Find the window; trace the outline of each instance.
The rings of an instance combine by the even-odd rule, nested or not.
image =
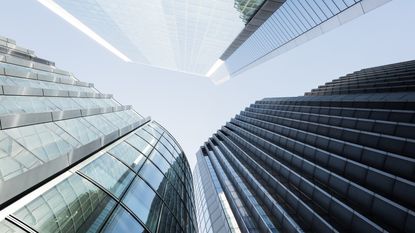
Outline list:
[[[115,201],[98,188],[88,181],[75,174],[63,181],[35,199],[13,214],[14,216],[39,232],[51,233],[84,232],[90,230],[90,232],[96,232],[100,227],[115,205]]]
[[[129,168],[113,157],[108,154],[104,154],[80,170],[84,174],[91,178],[102,186],[108,190],[117,197],[120,197],[131,182],[134,176],[134,174]]]
[[[128,190],[124,198],[123,199],[123,203],[125,203],[129,209],[130,209],[149,227],[151,231],[155,232],[162,203],[158,196],[156,194],[143,180],[138,177],[136,177],[131,186]]]
[[[118,206],[114,213],[110,218],[107,223],[102,232],[109,233],[116,233],[133,232],[137,233],[144,232],[146,232],[145,231],[142,225],[129,214],[125,209],[120,206]]]
[[[121,161],[128,165],[132,169],[136,172],[137,172],[144,163],[146,157],[136,149],[127,143],[123,142],[122,142],[110,150],[109,153],[120,160]]]

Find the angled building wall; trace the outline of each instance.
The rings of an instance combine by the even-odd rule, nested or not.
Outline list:
[[[415,61],[394,64],[361,70],[327,83],[299,97],[265,98],[249,106],[214,134],[201,148],[198,163],[211,162],[213,169],[209,171],[218,177],[219,183],[227,198],[235,218],[241,230],[252,227],[249,231],[266,232],[415,232],[415,133]],[[218,191],[214,198],[220,199]]]
[[[56,68],[54,63],[35,56],[34,52],[17,46],[13,40],[1,37],[0,44],[0,232],[14,233],[27,232],[63,232],[196,232],[192,178],[188,162],[183,151],[171,134],[155,121],[141,116],[129,106],[124,106],[113,99],[111,95],[100,93],[92,84],[79,81],[70,73]]]

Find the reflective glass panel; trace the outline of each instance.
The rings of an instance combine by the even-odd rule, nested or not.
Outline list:
[[[102,231],[102,232],[109,233],[126,233],[131,232],[138,233],[145,232],[143,226],[128,213],[123,207],[120,206],[119,205],[110,218]]]
[[[105,219],[109,214],[115,205],[115,201],[98,188],[88,181],[75,174],[66,179],[29,203],[15,213],[14,216],[39,232],[54,233],[86,232],[87,231],[94,232],[102,226]]]
[[[147,125],[142,128],[146,130],[145,131],[149,132],[150,134],[156,138],[160,138],[161,136],[161,134],[156,130],[148,125]]]
[[[170,165],[157,150],[153,150],[153,151],[149,157],[150,161],[151,159],[153,163],[156,164],[159,169],[165,174],[169,170],[171,166]]]
[[[61,110],[53,104],[46,98],[40,97],[18,96],[0,96],[0,115],[12,114],[13,113],[28,113],[41,112],[56,111]]]
[[[134,134],[132,135],[126,139],[126,142],[133,146],[144,154],[146,155],[150,155],[149,154],[153,148],[151,145],[150,145],[144,140],[140,137]]]
[[[170,152],[171,153],[174,155],[176,155],[176,152],[174,148],[170,143],[171,142],[168,142],[166,138],[164,136],[160,138],[160,141]]]
[[[101,133],[93,126],[84,119],[82,118],[74,118],[72,119],[60,121],[57,121],[56,124],[63,128],[63,129],[74,137],[83,144],[86,144],[104,135]]]
[[[86,166],[81,169],[80,171],[95,181],[108,190],[117,197],[120,197],[124,191],[132,181],[134,174],[129,168],[113,157],[108,154],[104,154]]]
[[[39,158],[44,161],[48,161],[58,157],[67,153],[75,148],[80,146],[80,143],[54,123],[44,123],[46,124],[41,124],[3,130],[7,134],[18,142]]]
[[[168,209],[164,205],[163,208],[159,226],[159,230],[160,232],[169,233],[177,233],[182,232],[181,228],[174,217]]]
[[[71,98],[57,97],[51,97],[53,98],[48,98],[51,102],[62,110],[70,110],[77,109],[81,109],[84,107],[82,107],[78,104]]]
[[[129,189],[128,189],[123,201],[128,207],[130,209],[149,227],[149,229],[155,232],[157,225],[158,218],[160,210],[162,203],[160,199],[156,194],[143,180],[138,177],[136,177],[133,182]]]
[[[15,225],[11,223],[6,220],[4,220],[0,222],[0,232],[3,233],[24,233],[27,231],[24,231]]]
[[[124,111],[114,112],[114,114],[116,114],[122,118],[124,120],[130,124],[134,123],[142,119],[141,117],[136,114],[131,110],[126,110],[128,111]]]
[[[109,152],[112,155],[122,161],[126,164],[130,166],[134,171],[138,172],[138,171],[144,162],[146,158],[145,156],[136,149],[127,143],[123,142],[112,148]]]
[[[149,161],[147,161],[142,168],[139,173],[153,188],[154,189],[161,195],[163,194],[165,184],[167,180],[163,174],[162,174],[158,168],[156,168],[154,164],[153,164]]]
[[[154,146],[157,142],[157,139],[155,138],[150,134],[146,131],[142,130],[144,129],[140,129],[135,133],[138,135],[149,143]]]
[[[155,148],[162,154],[163,154],[163,155],[172,165],[175,161],[175,159],[168,149],[162,144],[160,143],[158,143]]]
[[[43,161],[37,157],[33,154],[25,149],[23,147],[10,137],[6,135],[3,131],[0,131],[0,183],[16,176],[23,173],[28,170],[35,167],[40,165]]]
[[[114,113],[107,113],[109,114],[104,114],[103,117],[115,125],[119,128],[122,128],[130,124],[126,121],[116,114]]]
[[[154,129],[161,134],[165,133],[164,132],[164,131],[159,125],[154,122],[151,122],[147,125],[150,127]]]
[[[96,128],[99,129],[100,132],[106,135],[118,130],[118,127],[117,127],[103,117],[103,115],[94,115],[92,116],[84,117],[84,119]]]

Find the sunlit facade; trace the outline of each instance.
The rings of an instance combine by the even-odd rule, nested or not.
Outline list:
[[[415,232],[415,133],[415,61],[411,61],[360,70],[329,82],[298,97],[265,98],[250,105],[232,119],[203,144],[197,155],[197,163],[194,175],[198,224],[200,232],[372,232]]]
[[[0,209],[0,233],[45,232],[55,233],[82,232],[197,232],[196,224],[192,180],[191,172],[185,154],[172,135],[159,124],[138,114],[129,106],[122,105],[112,98],[112,95],[104,94],[95,89],[93,84],[79,81],[70,73],[55,67],[54,63],[35,56],[34,52],[16,45],[14,40],[0,37]]]
[[[164,0],[142,1],[128,0],[120,2],[111,0],[38,0],[38,1],[124,61],[150,65],[156,67],[209,77],[214,83],[219,84],[237,75],[250,68],[339,26],[391,0],[314,0],[310,1],[294,0]]]

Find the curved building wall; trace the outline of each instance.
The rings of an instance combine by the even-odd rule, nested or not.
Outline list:
[[[173,137],[160,125],[156,122],[138,115],[130,106],[122,106],[109,95],[100,94],[91,84],[80,82],[67,72],[56,69],[53,63],[36,59],[32,52],[19,47],[10,39],[0,38],[2,42],[0,52],[5,51],[9,53],[0,53],[0,81],[2,86],[0,100],[1,143],[0,148],[0,232],[14,233],[27,232],[182,232],[196,232],[192,179],[190,168],[184,153]]]

